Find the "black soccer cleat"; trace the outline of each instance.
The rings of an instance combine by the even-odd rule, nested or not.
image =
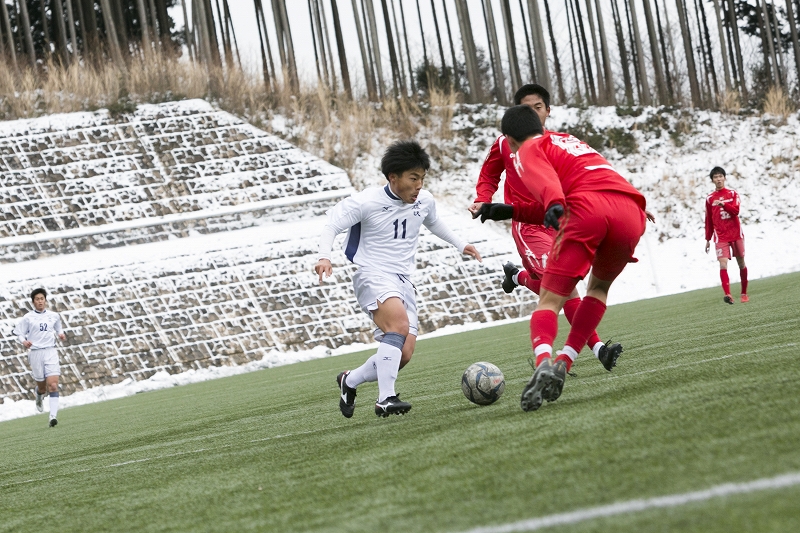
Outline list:
[[[511,262],[507,262],[503,267],[504,273],[504,278],[502,283],[502,287],[505,293],[509,294],[519,285],[513,281],[513,276],[519,273],[520,269]]]
[[[724,302],[728,304],[733,305],[734,303],[734,301],[731,295],[730,294],[726,294],[723,299]]]
[[[49,427],[53,427],[57,425],[57,423],[58,423],[56,418],[51,418],[49,421]]]
[[[388,397],[383,401],[375,403],[375,411],[376,415],[385,418],[392,414],[399,415],[407,413],[412,407],[410,403],[401,401],[396,395]]]
[[[615,368],[617,359],[623,352],[623,347],[618,343],[611,343],[611,338],[599,349],[598,359],[607,371],[611,371],[614,366]]]
[[[557,361],[553,366],[549,378],[549,383],[545,386],[543,394],[544,399],[550,402],[557,400],[560,396],[562,392],[567,373],[566,368],[566,363],[563,361]]]
[[[349,375],[350,371],[343,371],[337,376],[336,380],[340,390],[340,397],[339,406],[342,413],[346,418],[350,418],[353,416],[355,405],[356,389],[348,386],[346,383],[346,377]]]
[[[526,412],[538,410],[542,406],[545,390],[550,382],[553,366],[550,359],[546,359],[535,369],[531,378],[524,388],[521,396],[520,405],[521,409]],[[534,366],[533,360],[529,360],[530,366]]]

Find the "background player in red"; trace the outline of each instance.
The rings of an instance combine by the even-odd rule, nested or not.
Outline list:
[[[629,261],[634,263],[633,253],[645,228],[645,199],[637,190],[612,168],[608,161],[585,143],[571,135],[553,132],[544,132],[538,116],[528,106],[515,106],[505,112],[501,127],[511,149],[516,153],[515,167],[520,178],[536,200],[545,207],[544,225],[559,230],[542,278],[539,303],[531,318],[531,337],[536,360],[534,373],[522,393],[521,408],[526,411],[539,409],[544,399],[554,401],[561,395],[566,375],[583,345],[603,318],[610,286]],[[567,341],[552,363],[552,344],[557,334],[557,316],[577,283],[589,273],[586,296],[576,311]]]
[[[514,155],[505,137],[501,135],[493,144],[483,164],[476,187],[476,199],[468,208],[474,218],[481,216],[482,223],[487,219],[500,220],[512,218],[512,205],[526,204],[530,208],[535,208],[537,204],[528,188],[523,184],[514,168]],[[522,261],[523,270],[509,262],[504,265],[504,279],[502,285],[504,291],[510,294],[519,284],[539,295],[541,280],[556,233],[552,228],[545,228],[540,222],[533,224],[524,222],[514,217],[511,224],[511,233]],[[514,95],[515,105],[527,105],[538,115],[543,128],[550,111],[550,93],[539,84],[528,84],[522,86]],[[619,343],[603,343],[595,331],[587,338],[587,345],[609,372],[614,366],[623,349]],[[577,290],[573,290],[563,307],[566,318],[571,323],[581,300]],[[506,175],[504,190],[504,204],[493,204],[492,199],[498,188],[504,171]]]
[[[748,278],[748,272],[745,263],[745,257],[744,237],[739,219],[740,199],[737,191],[725,187],[726,171],[720,167],[714,167],[710,173],[710,178],[715,186],[715,191],[708,195],[705,204],[705,236],[706,240],[705,251],[709,251],[712,238],[715,244],[716,254],[720,267],[720,276],[725,302],[732,305],[734,301],[730,293],[730,283],[727,268],[728,262],[732,254],[736,259],[740,268],[741,290],[741,302],[745,303],[750,300],[747,294]]]

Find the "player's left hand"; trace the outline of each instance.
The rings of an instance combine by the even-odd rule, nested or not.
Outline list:
[[[544,227],[549,228],[551,227],[557,231],[559,230],[560,226],[559,220],[564,214],[564,207],[560,204],[553,204],[548,208],[544,218]]]
[[[63,333],[59,334],[58,333],[58,338],[62,341],[64,341],[66,339],[66,335]]]
[[[514,210],[512,205],[501,203],[483,203],[479,209],[473,214],[473,219],[480,216],[481,222],[484,224],[486,220],[491,220],[498,221],[511,219],[513,216]]]
[[[314,272],[319,275],[319,280],[320,286],[323,282],[323,277],[330,277],[332,274],[332,265],[329,259],[320,259],[314,266]]]
[[[645,210],[646,219],[652,223],[655,223],[656,220],[654,214],[647,210]]]
[[[480,254],[476,248],[471,244],[468,244],[464,249],[462,253],[466,255],[468,255],[476,259],[480,262],[482,262],[482,259]]]

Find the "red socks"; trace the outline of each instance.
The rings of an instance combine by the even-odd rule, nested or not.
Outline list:
[[[563,309],[565,316],[570,324],[573,324],[573,320],[582,299],[576,297],[568,300],[565,303]],[[597,342],[601,342],[600,338],[596,331],[593,331],[590,336],[587,342],[587,346],[592,350]]]
[[[741,293],[743,294],[747,294],[747,289],[748,281],[747,276],[748,274],[747,267],[740,269],[741,289]]]
[[[722,285],[723,290],[725,295],[730,295],[730,283],[728,274],[727,270],[720,269],[720,277]]]
[[[565,345],[571,347],[577,351],[584,345],[595,331],[606,311],[606,305],[601,301],[592,297],[586,296],[581,302],[574,316],[574,320],[568,337]]]
[[[537,310],[533,312],[530,323],[531,337],[532,347],[536,356],[536,366],[538,367],[542,360],[551,357],[552,351],[552,345],[557,334],[558,326],[558,321],[557,316],[554,312],[547,310]],[[537,347],[549,347],[548,351],[537,354]]]
[[[537,278],[533,278],[526,270],[522,269],[517,273],[517,281],[518,285],[524,286],[533,292],[538,295],[540,290],[541,280]]]

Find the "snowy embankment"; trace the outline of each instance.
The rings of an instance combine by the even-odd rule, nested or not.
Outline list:
[[[648,207],[657,217],[656,223],[649,225],[636,253],[640,263],[628,267],[612,289],[609,303],[613,304],[715,286],[720,282],[715,256],[704,253],[703,206],[704,198],[713,188],[707,174],[713,166],[723,166],[728,171],[728,186],[737,190],[741,196],[749,278],[756,279],[800,270],[800,221],[798,203],[800,196],[800,147],[797,140],[800,127],[796,114],[782,124],[769,117],[723,115],[715,112],[645,109],[637,116],[619,116],[615,108],[581,109],[553,107],[548,129],[606,135],[604,154],[648,198]],[[463,106],[453,121],[454,136],[446,140],[433,136],[438,127],[422,128],[417,138],[428,147],[435,161],[425,186],[433,191],[445,210],[464,213],[465,224],[478,224],[467,219],[466,208],[474,197],[474,185],[484,156],[497,134],[502,108]],[[362,344],[331,351],[320,348],[302,353],[266,355],[263,360],[236,367],[215,367],[172,375],[162,372],[143,382],[127,381],[73,394],[60,400],[63,407],[75,406],[162,388],[227,376],[289,363],[334,355],[368,347]],[[385,181],[377,169],[384,146],[375,141],[372,151],[359,159],[352,179],[357,189]],[[34,414],[33,401],[24,400],[0,405],[0,421]],[[494,323],[442,328],[431,336],[498,324]],[[500,238],[511,239],[505,224],[488,223]],[[732,283],[739,282],[735,264],[730,267]],[[388,142],[394,139],[391,134],[378,136]],[[279,134],[279,118],[273,124]],[[497,193],[495,200],[500,201],[503,193]],[[616,143],[619,149],[607,145]]]

